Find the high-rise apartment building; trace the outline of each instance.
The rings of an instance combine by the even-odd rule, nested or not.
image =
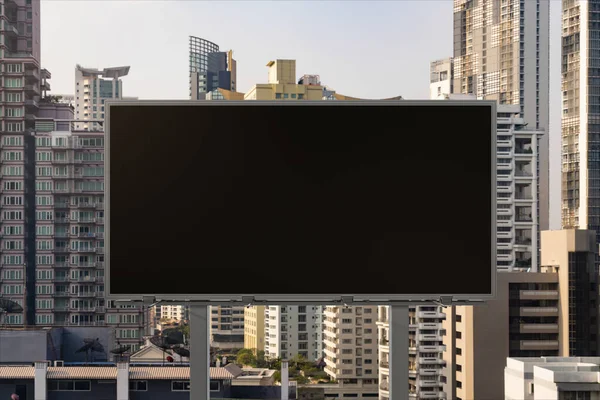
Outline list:
[[[225,306],[210,306],[211,313],[210,330],[211,346],[220,349],[236,349],[244,347],[244,316],[245,306]]]
[[[519,113],[519,105],[498,105],[497,110],[497,208],[496,212],[497,234],[497,270],[525,270],[537,271],[539,263],[538,240],[537,188],[538,176],[537,164],[539,143],[544,132],[529,128]],[[474,95],[454,95],[442,96],[441,99],[464,100],[476,100]]]
[[[443,59],[430,62],[430,99],[436,99],[447,96],[453,93],[453,86],[454,82],[453,75],[453,57]]]
[[[562,2],[562,166],[562,225],[564,229],[574,228],[594,230],[600,244],[600,96],[600,42],[597,40],[600,34],[600,0],[573,0]]]
[[[1,178],[2,194],[2,267],[0,271],[0,285],[3,297],[19,301],[26,295],[25,318],[18,314],[8,314],[3,322],[9,325],[68,326],[114,326],[115,337],[120,343],[131,345],[134,351],[139,346],[145,323],[143,313],[135,306],[118,306],[104,300],[104,133],[73,130],[73,110],[70,105],[37,100],[38,115],[30,135],[4,134],[2,138],[3,173]],[[24,159],[26,154],[30,164],[18,165],[6,160]]]
[[[214,100],[221,99],[219,89],[223,89],[236,92],[237,66],[236,62],[233,58],[233,51],[223,52],[219,51],[219,45],[199,37],[189,36],[189,91],[190,99],[195,100],[204,100],[209,92]]]
[[[104,104],[107,99],[123,99],[123,83],[120,78],[128,75],[130,67],[129,66],[105,68],[101,70],[93,68],[85,68],[80,65],[76,65],[75,72],[75,117],[78,121],[76,123],[75,129],[85,131],[103,131],[102,122],[104,119],[105,111]]]
[[[20,325],[34,325],[36,321],[35,306],[35,265],[35,178],[35,140],[31,133],[35,128],[34,121],[38,112],[42,90],[49,89],[50,72],[40,68],[41,61],[40,32],[40,2],[27,0],[11,0],[4,2],[0,8],[0,41],[2,45],[0,52],[0,59],[2,95],[2,111],[0,116],[2,172],[1,239],[0,295],[16,302],[24,308],[24,313],[8,314],[4,316],[5,323]],[[11,278],[10,282],[3,277]]]
[[[520,106],[518,112],[530,129],[536,129],[548,132],[549,124],[549,11],[551,2],[543,0],[454,0],[454,78],[453,89],[455,93],[475,94],[479,98],[496,100],[501,104],[512,104]],[[538,144],[539,163],[538,200],[539,230],[549,230],[549,135],[544,135]]]
[[[442,323],[446,315],[439,306],[423,306],[409,307],[409,391],[411,399],[446,399],[442,382],[443,350],[444,352]],[[379,306],[379,316],[377,325],[379,329],[379,400],[390,400],[389,386],[390,380],[390,351],[389,340],[390,336],[389,313],[389,306]]]
[[[353,397],[364,398],[378,396],[378,332],[377,328],[378,314],[378,306],[356,306],[352,307],[336,306],[327,306],[324,313],[323,328],[323,340],[325,359],[325,372],[340,384],[337,390],[345,392],[344,397]]]
[[[298,355],[308,360],[318,360],[322,354],[322,306],[300,306],[265,306],[264,323],[264,347],[265,355],[269,358],[291,359]]]
[[[503,398],[504,369],[507,357],[577,356],[596,356],[598,352],[598,288],[595,258],[598,252],[593,230],[542,231],[542,267],[539,273],[511,272],[499,273],[497,279],[497,297],[481,306],[450,307],[446,309],[447,318],[444,324],[446,349],[444,353],[444,390],[449,400]]]
[[[260,351],[265,351],[265,306],[251,306],[244,309],[244,348],[251,349],[256,353]]]

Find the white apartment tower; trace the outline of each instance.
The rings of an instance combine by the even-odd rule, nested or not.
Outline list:
[[[444,349],[442,331],[442,322],[446,316],[441,307],[435,305],[425,306],[409,307],[409,394],[411,399],[445,399],[446,395],[443,389],[443,384],[441,378],[443,374],[443,355]],[[378,306],[379,352],[379,390],[380,400],[390,400],[389,384],[390,380],[390,351],[389,340],[390,336],[389,313],[389,306]]]
[[[454,93],[473,94],[478,98],[496,100],[501,104],[517,105],[517,112],[530,129],[549,131],[549,11],[551,1],[543,0],[454,0]],[[538,192],[536,205],[540,231],[549,229],[549,139],[547,135],[539,138],[538,148],[539,176],[534,189]],[[564,3],[576,3],[571,0]]]
[[[264,343],[265,356],[271,358],[291,359],[298,354],[308,360],[318,360],[322,355],[322,313],[323,307],[319,306],[300,305],[300,306],[265,306]]]
[[[325,372],[338,382],[341,392],[349,389],[353,392],[343,394],[346,398],[350,394],[354,397],[363,398],[369,398],[378,393],[378,332],[377,328],[378,312],[377,306],[355,306],[351,307],[337,306],[325,306],[323,326],[325,364]]]
[[[537,165],[539,142],[544,135],[543,131],[533,129],[528,126],[520,115],[518,105],[497,105],[497,211],[497,269],[502,270],[538,271],[539,247],[538,217],[536,204],[538,193],[536,189],[538,180]],[[474,95],[453,94],[448,96],[442,96],[441,99],[462,100],[477,100]]]
[[[76,123],[75,129],[95,131],[102,130],[101,124],[97,122],[85,122],[88,120],[103,120],[105,111],[104,103],[106,99],[123,99],[123,85],[121,77],[128,75],[130,67],[128,66],[106,68],[102,70],[91,68],[85,68],[78,64],[75,69],[75,119],[85,121]]]
[[[436,99],[442,96],[447,96],[453,93],[453,57],[443,59],[434,61],[430,63],[430,99]]]

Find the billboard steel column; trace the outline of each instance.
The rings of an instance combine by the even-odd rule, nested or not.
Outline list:
[[[207,400],[210,398],[209,385],[210,375],[209,377],[210,348],[209,325],[208,321],[209,315],[209,307],[205,305],[196,305],[192,303],[190,306],[190,348],[191,352],[190,365],[190,400]]]
[[[409,363],[409,355],[408,351],[409,339],[409,315],[408,306],[404,305],[393,305],[389,307],[390,309],[390,354],[390,371],[389,376],[390,390],[390,399],[397,400],[409,400],[409,388],[408,384],[409,378],[409,373],[408,369]]]

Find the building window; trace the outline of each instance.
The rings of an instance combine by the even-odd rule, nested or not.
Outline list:
[[[304,98],[304,94],[298,94],[298,99],[301,100]]]
[[[294,99],[298,98],[297,97],[297,95],[295,94],[291,94],[291,98]]]
[[[51,391],[91,391],[91,381],[83,381],[61,380],[48,380],[48,390]]]
[[[185,391],[189,392],[190,390],[190,382],[188,381],[172,381],[172,387],[171,391]]]
[[[147,391],[147,381],[130,381],[129,384],[129,391]]]
[[[280,93],[276,93],[275,97],[276,99],[280,99],[282,98],[282,94]]]
[[[215,381],[211,380],[210,383],[210,391],[212,392],[216,392],[220,391],[220,383],[219,381]]]
[[[283,97],[284,99],[288,99],[289,98],[289,94],[285,93],[284,92]]]

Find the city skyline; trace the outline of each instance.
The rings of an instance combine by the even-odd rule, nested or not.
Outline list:
[[[277,4],[265,1],[241,2],[166,2],[160,1],[100,2],[80,2],[58,0],[41,4],[42,32],[42,65],[53,72],[53,93],[70,93],[74,90],[72,73],[74,65],[131,65],[133,71],[127,82],[127,94],[142,99],[189,99],[189,35],[216,42],[225,49],[233,49],[238,65],[238,91],[245,92],[258,82],[263,82],[267,73],[265,59],[297,59],[297,74],[319,74],[324,82],[338,92],[362,98],[387,98],[401,94],[406,99],[429,99],[429,63],[433,60],[452,56],[453,0],[444,0],[421,2],[413,1],[391,2],[386,1],[322,2],[291,1]],[[550,229],[561,229],[560,206],[560,62],[561,2],[552,2],[550,9],[550,98],[554,100],[550,105]],[[74,51],[57,50],[66,31],[74,32],[87,31],[86,36],[73,35],[71,44]],[[158,29],[153,21],[180,21],[168,30]],[[196,15],[205,13],[213,15],[198,28]],[[108,18],[113,26],[124,29],[106,30],[103,25]],[[230,29],[222,29],[222,20],[232,21]],[[84,17],[91,14],[98,16],[93,22]],[[357,79],[371,69],[368,79]],[[314,22],[307,22],[306,16],[313,16]],[[256,17],[246,18],[250,10]],[[416,36],[420,36],[420,40],[405,40]],[[146,38],[140,42],[132,37]],[[273,34],[288,31],[286,35]],[[146,18],[139,18],[141,12]]]

